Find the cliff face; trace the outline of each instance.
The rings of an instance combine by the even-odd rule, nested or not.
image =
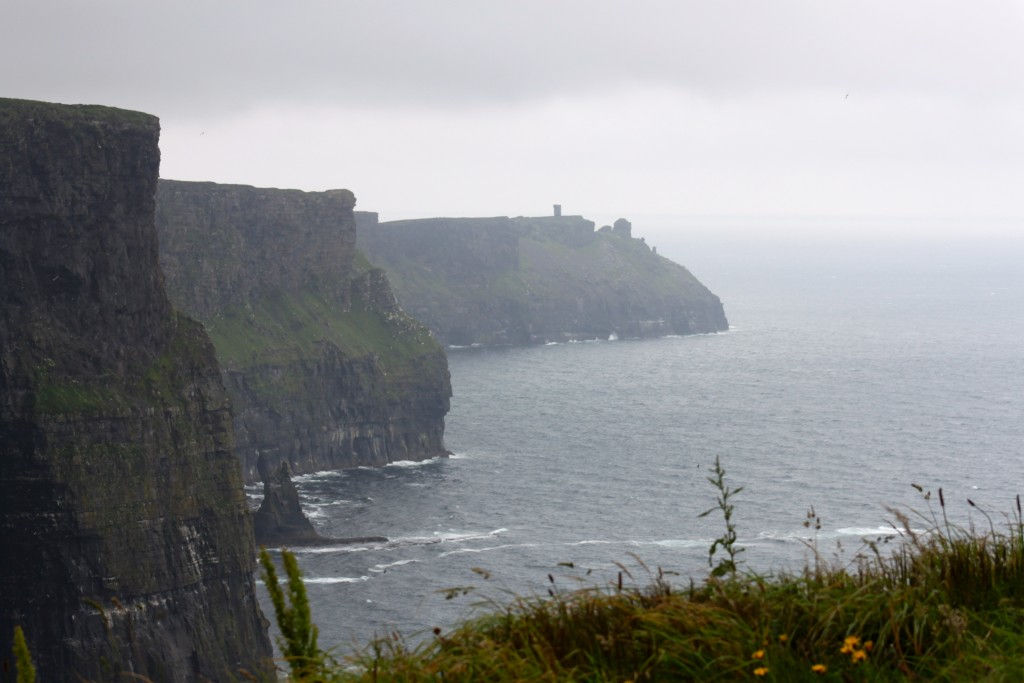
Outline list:
[[[259,454],[268,457],[270,467],[287,460],[296,473],[428,458],[444,454],[443,429],[451,392],[445,354],[426,329],[399,309],[383,271],[371,267],[355,248],[354,196],[345,189],[318,193],[162,180],[158,187],[157,222],[161,240],[161,259],[173,303],[204,322],[214,343],[234,409],[237,444],[246,478],[255,481]]]
[[[453,345],[484,344],[520,344],[592,338],[657,336],[721,331],[728,328],[721,301],[683,267],[655,254],[641,239],[632,239],[628,221],[617,223],[616,228],[594,232],[594,223],[577,216],[534,218],[442,218],[378,223],[377,214],[357,211],[359,245],[373,262],[385,268],[403,307],[427,325],[442,342]]]
[[[242,668],[258,671],[271,653],[265,625],[253,593],[254,548],[250,523],[234,455],[229,407],[209,341],[199,324],[173,313],[162,287],[153,217],[158,164],[158,120],[151,116],[101,107],[74,107],[0,99],[0,387],[0,657],[7,659],[14,624],[22,624],[43,679],[115,679],[125,671],[159,680],[226,679]]]

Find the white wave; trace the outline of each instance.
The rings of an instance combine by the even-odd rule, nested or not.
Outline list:
[[[437,557],[442,558],[458,554],[473,554],[513,548],[523,548],[538,547],[542,544],[530,543],[523,543],[519,544],[507,544],[477,548],[459,548],[442,553]]]
[[[575,542],[571,542],[564,544],[570,546],[597,545],[606,545],[620,543],[624,543],[619,541],[602,540],[598,539],[588,539]]]
[[[504,528],[500,528],[489,532],[434,532],[429,536],[420,536],[400,537],[392,540],[391,545],[419,545],[439,543],[451,543],[492,538],[501,534],[508,530]]]
[[[368,570],[371,572],[381,573],[392,567],[396,567],[419,562],[419,560],[413,559],[405,559],[387,563],[378,564]]]
[[[835,535],[854,536],[891,536],[900,535],[903,530],[898,531],[891,526],[878,526],[876,527],[849,527],[839,528],[835,530]],[[924,530],[918,529],[912,529],[913,533],[918,534],[924,533]]]
[[[706,547],[709,543],[709,541],[705,539],[666,539],[662,540],[651,541],[650,544],[662,547],[677,548]]]
[[[640,540],[636,539],[622,540],[588,539],[564,544],[570,546],[599,545],[654,546],[673,548],[683,548],[707,546],[710,541],[706,539],[668,539]]]
[[[323,470],[299,475],[295,475],[291,478],[293,482],[306,482],[324,479],[338,478],[345,476],[343,470]]]
[[[307,584],[327,584],[350,583],[356,583],[370,580],[371,577],[365,575],[358,577],[307,577],[303,579],[303,582]]]
[[[608,340],[609,341],[617,341],[619,338],[617,334],[613,332],[609,335]]]
[[[288,549],[294,554],[322,554],[339,553],[362,552],[373,550],[380,550],[387,545],[383,542],[378,544],[366,545],[338,545],[316,546],[303,546]],[[273,550],[280,550],[280,547]]]
[[[558,342],[553,341],[549,341],[545,343],[544,346],[549,346],[558,345]]]
[[[447,457],[452,460],[471,459],[471,455],[464,453],[452,453]]]
[[[872,527],[866,526],[854,526],[838,528],[833,530],[825,530],[815,533],[806,529],[784,531],[770,530],[763,531],[758,534],[757,540],[785,543],[792,542],[813,543],[817,540],[828,540],[851,536],[860,537],[898,536],[905,534],[904,530],[896,530],[891,526],[881,525]],[[918,529],[911,529],[916,534],[924,534],[926,530]]]
[[[402,460],[389,462],[384,466],[387,467],[406,468],[423,466],[437,461],[442,459],[440,455],[435,457],[420,461]]]

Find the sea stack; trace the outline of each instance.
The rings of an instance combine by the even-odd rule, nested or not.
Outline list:
[[[120,680],[125,677],[170,681],[238,679],[241,670],[263,675],[272,650],[254,592],[254,542],[233,443],[230,409],[212,347],[200,324],[172,311],[159,269],[154,207],[159,161],[157,118],[145,114],[95,106],[70,106],[0,99],[0,491],[0,658],[9,672],[12,631],[17,624],[23,628],[42,680]]]

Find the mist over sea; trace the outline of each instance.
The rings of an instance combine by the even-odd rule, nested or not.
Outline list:
[[[507,600],[508,591],[528,595],[614,581],[621,562],[641,584],[648,579],[642,565],[678,572],[678,582],[706,577],[708,544],[721,530],[720,516],[697,517],[714,503],[715,493],[705,480],[710,464],[720,455],[731,483],[746,487],[737,499],[736,520],[746,565],[762,571],[800,567],[807,557],[805,515],[811,506],[823,521],[818,543],[827,559],[840,543],[846,558],[855,553],[862,539],[890,534],[888,506],[926,508],[910,483],[943,488],[957,518],[968,523],[966,497],[994,512],[997,524],[1024,484],[1024,242],[1000,238],[751,242],[714,235],[662,245],[659,251],[686,265],[722,299],[733,329],[723,334],[647,340],[600,341],[513,349],[468,349],[449,352],[454,397],[446,428],[452,459],[304,476],[296,479],[307,511],[322,534],[336,536],[386,535],[388,544],[298,550],[323,644],[344,653],[375,635],[397,631],[415,640],[472,613],[482,599]],[[446,600],[445,589],[472,586],[470,593]]]

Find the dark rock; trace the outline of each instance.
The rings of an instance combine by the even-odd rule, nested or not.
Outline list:
[[[262,455],[257,460],[258,473],[264,484],[264,498],[253,519],[254,532],[257,544],[264,546],[282,546],[329,545],[374,542],[386,542],[388,538],[375,536],[346,538],[332,538],[322,536],[316,532],[311,522],[302,510],[297,490],[291,479],[291,470],[287,461],[281,462],[273,472],[267,457]]]
[[[430,327],[436,338],[449,345],[494,344],[520,344],[590,338],[635,337],[713,332],[728,329],[721,301],[683,267],[655,254],[642,239],[632,239],[630,222],[623,218],[594,232],[594,223],[577,216],[526,218],[440,218],[379,223],[376,213],[356,212],[359,245],[372,261],[385,267],[403,308]]]
[[[172,681],[236,678],[239,668],[260,673],[272,653],[254,592],[254,549],[250,520],[234,455],[229,406],[209,340],[199,324],[172,312],[162,285],[153,215],[159,156],[157,118],[108,108],[0,100],[0,409],[0,654],[6,672],[13,626],[22,625],[42,680],[121,680],[123,676]]]
[[[281,462],[276,471],[272,472],[266,457],[261,455],[258,460],[259,474],[264,483],[264,497],[260,507],[253,517],[253,525],[256,542],[260,545],[272,545],[320,543],[322,540],[301,508],[297,490],[291,479],[291,472],[287,461]]]
[[[214,343],[234,409],[238,451],[247,480],[255,480],[258,454],[264,454],[273,466],[285,461],[298,473],[444,456],[443,429],[451,392],[445,353],[426,328],[400,310],[383,271],[373,267],[357,251],[351,191],[308,192],[161,180],[158,190],[157,214],[162,264],[173,303],[203,321]]]

